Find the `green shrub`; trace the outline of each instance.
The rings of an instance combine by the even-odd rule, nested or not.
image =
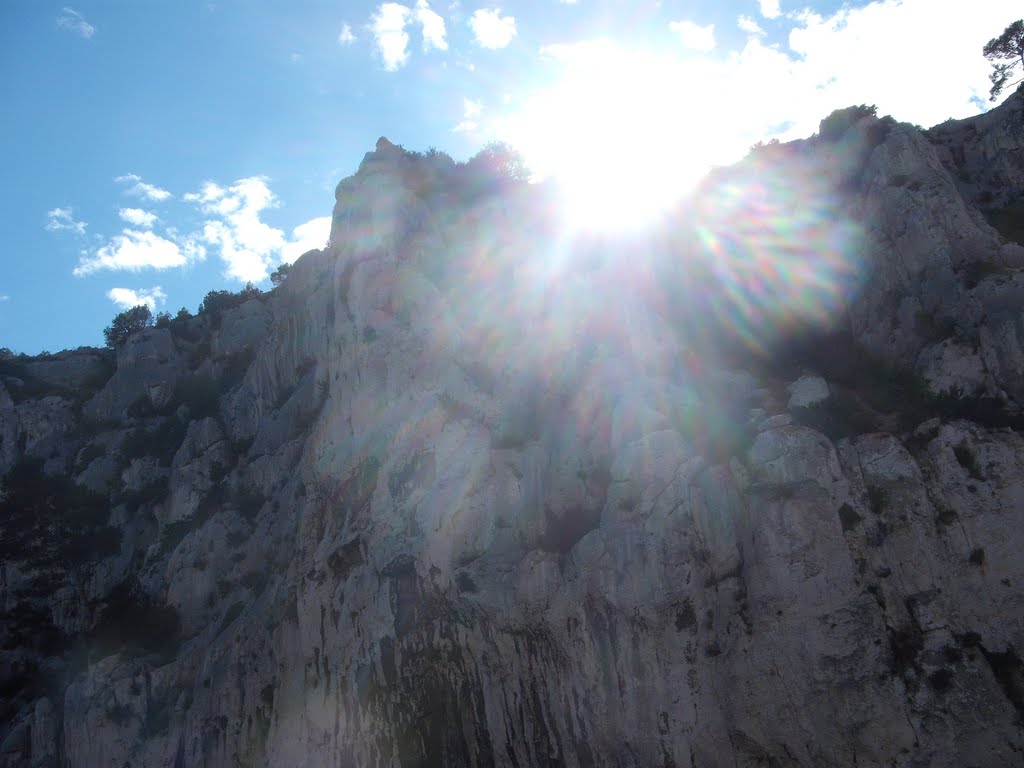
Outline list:
[[[254,298],[259,298],[263,292],[250,281],[243,289],[236,293],[225,290],[215,290],[208,292],[199,306],[197,314],[201,316],[212,316],[217,323],[223,312],[238,306]]]
[[[988,223],[1002,235],[1006,240],[1024,245],[1024,198],[999,209],[990,208],[983,211]]]
[[[169,606],[159,605],[142,593],[138,586],[128,582],[121,582],[108,596],[90,640],[95,657],[103,657],[127,648],[156,654],[165,659],[173,658],[180,644],[181,622],[176,610]]]
[[[129,336],[154,324],[151,309],[145,305],[138,305],[115,316],[110,326],[106,327],[103,331],[106,345],[112,348],[120,347],[126,342]]]
[[[219,411],[219,402],[221,389],[215,380],[208,376],[193,375],[183,378],[178,382],[175,399],[188,408],[190,419],[197,420],[217,415]]]
[[[844,502],[839,508],[838,513],[843,531],[846,532],[856,527],[862,520],[862,518],[849,503]]]
[[[120,530],[107,525],[110,508],[108,498],[77,485],[64,475],[46,475],[39,460],[23,459],[8,472],[3,482],[4,493],[0,499],[0,560],[26,563],[39,567],[57,565],[74,567],[110,556],[119,550],[121,538]]]
[[[232,495],[232,501],[238,514],[243,518],[250,521],[254,520],[262,508],[265,501],[263,493],[254,487],[242,485],[238,487]]]
[[[454,186],[462,193],[463,197],[470,200],[486,195],[496,193],[512,185],[528,182],[531,174],[521,154],[511,146],[500,142],[491,142],[466,162],[456,164],[453,173]]]
[[[160,536],[158,556],[163,557],[173,552],[185,537],[189,533],[199,527],[194,515],[189,517],[176,521],[165,526]]]
[[[169,466],[175,454],[180,447],[187,431],[187,423],[176,416],[170,416],[161,420],[155,428],[137,427],[125,437],[120,447],[120,454],[129,460],[150,456],[157,458],[162,466]]]
[[[953,447],[954,454],[960,466],[966,470],[971,478],[976,480],[983,481],[986,479],[974,453],[965,441]]]
[[[792,409],[792,415],[796,423],[815,429],[825,435],[834,442],[840,439],[878,431],[880,424],[872,412],[864,406],[856,395],[844,389],[835,389],[829,398],[812,406]]]
[[[162,500],[167,493],[167,483],[162,479],[157,479],[135,490],[123,492],[120,497],[120,503],[124,504],[130,509],[137,509],[146,504],[153,504]]]
[[[270,275],[270,282],[276,287],[278,287],[285,282],[291,269],[291,265],[286,263],[281,263]]]
[[[183,306],[174,317],[166,322],[165,326],[161,326],[159,322],[157,323],[158,327],[167,327],[174,336],[189,341],[197,341],[202,331],[199,324],[191,322],[194,316]]]
[[[59,390],[47,384],[30,373],[24,363],[28,356],[21,355],[16,357],[0,359],[0,378],[10,377],[17,380],[21,383],[6,382],[5,386],[12,399],[16,403],[53,394],[60,394]]]

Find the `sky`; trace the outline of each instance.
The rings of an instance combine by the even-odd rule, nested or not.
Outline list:
[[[0,346],[31,354],[102,343],[102,330],[117,312],[141,302],[158,311],[195,310],[208,290],[239,290],[249,280],[268,290],[271,270],[326,242],[337,182],[352,173],[381,134],[413,151],[435,147],[463,160],[491,140],[507,141],[522,151],[536,179],[558,177],[582,225],[634,221],[688,190],[713,165],[737,161],[757,140],[804,138],[833,109],[866,102],[899,120],[926,126],[990,109],[983,45],[1021,15],[1020,0],[886,0],[874,2],[771,0],[648,1],[542,0],[496,4],[479,0],[386,2],[230,0],[164,2],[4,0],[0,5],[0,154],[4,183],[0,195]]]

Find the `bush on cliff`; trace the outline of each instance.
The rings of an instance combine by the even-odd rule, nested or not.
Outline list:
[[[208,315],[216,317],[227,310],[239,306],[252,299],[257,298],[262,295],[262,291],[251,282],[247,282],[244,288],[237,293],[225,290],[215,290],[208,292],[198,308],[198,315]]]
[[[153,317],[150,308],[145,305],[138,305],[115,316],[110,326],[106,327],[103,331],[106,345],[112,348],[120,347],[125,343],[130,335],[153,325]]]
[[[877,117],[877,106],[861,104],[835,110],[820,122],[818,134],[822,140],[834,142],[839,140],[848,130],[860,120],[866,117]]]

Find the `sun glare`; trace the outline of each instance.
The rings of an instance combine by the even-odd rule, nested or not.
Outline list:
[[[688,190],[715,163],[736,158],[737,137],[712,124],[708,105],[710,77],[702,77],[702,69],[711,65],[698,60],[626,51],[607,41],[569,46],[553,46],[545,51],[563,65],[559,80],[534,90],[504,128],[508,140],[518,147],[538,178],[555,178],[564,192],[564,205],[572,226],[582,229],[623,230],[645,225]],[[729,117],[716,110],[715,118],[729,125]]]

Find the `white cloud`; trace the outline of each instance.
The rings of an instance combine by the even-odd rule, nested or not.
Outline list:
[[[759,0],[759,7],[761,15],[767,19],[775,19],[781,15],[780,0]]]
[[[132,289],[116,287],[111,289],[107,292],[107,297],[118,306],[127,309],[140,305],[147,305],[151,311],[155,311],[158,303],[162,305],[166,302],[166,295],[159,285],[147,290],[143,289],[138,291]]]
[[[1019,0],[977,0],[971,4],[971,14],[937,14],[933,0],[885,0],[857,8],[845,7],[825,18],[812,13],[799,14],[789,35],[789,48],[799,57],[786,65],[794,71],[785,85],[790,91],[783,100],[798,103],[797,87],[811,98],[800,104],[801,110],[814,109],[819,119],[833,109],[859,103],[877,104],[879,113],[927,126],[953,116],[961,117],[978,112],[978,106],[987,100],[989,64],[979,53],[986,41],[1005,26],[1005,20],[1019,14]],[[810,122],[809,114],[804,120],[804,127]]]
[[[474,131],[478,126],[478,119],[482,112],[482,106],[481,102],[465,98],[463,100],[463,119],[451,130],[456,133]]]
[[[271,268],[282,262],[292,262],[308,250],[324,247],[329,237],[332,217],[328,216],[315,218],[295,227],[290,238],[281,230],[271,226],[261,220],[262,211],[278,206],[278,200],[270,189],[265,177],[249,177],[225,187],[208,181],[199,192],[185,195],[184,199],[197,205],[200,211],[210,217],[204,222],[200,239],[210,246],[218,249],[225,266],[225,276],[243,282],[258,282],[268,277]]]
[[[126,190],[126,193],[135,196],[142,197],[149,200],[158,202],[168,199],[172,196],[170,192],[154,185],[143,182],[139,176],[135,174],[127,174],[114,178],[115,182],[129,184],[133,185]]]
[[[0,302],[5,302],[9,300],[10,296],[6,294],[0,294]]]
[[[268,267],[275,263],[275,258],[282,250],[287,242],[282,231],[267,224],[259,218],[263,211],[279,204],[263,177],[250,177],[238,181],[226,188],[208,181],[199,193],[185,195],[185,200],[196,203],[203,213],[215,217],[204,222],[201,239],[209,245],[219,248],[221,257],[226,266],[225,276],[244,282],[250,281],[257,282],[267,277]]]
[[[132,225],[146,229],[152,228],[158,217],[154,214],[138,208],[121,208],[118,213],[121,219]]]
[[[685,47],[704,52],[708,52],[714,49],[715,45],[714,30],[713,24],[704,27],[687,20],[669,22],[669,29],[677,34],[680,40]]]
[[[395,71],[405,64],[408,58],[407,48],[410,36],[404,31],[412,11],[404,5],[389,2],[381,4],[371,19],[371,30],[386,71]]]
[[[741,15],[737,22],[739,29],[751,35],[762,36],[766,34],[764,29],[752,18],[747,16]]]
[[[433,48],[444,51],[448,49],[448,44],[446,40],[446,32],[445,23],[442,17],[430,9],[427,0],[418,0],[414,13],[414,17],[421,25],[423,40],[423,50],[427,51]]]
[[[478,46],[489,49],[498,49],[506,47],[516,35],[516,26],[514,16],[501,16],[499,7],[494,9],[480,9],[474,12],[469,21],[469,25],[473,32]]]
[[[88,226],[85,222],[74,219],[73,214],[73,210],[70,206],[65,208],[56,208],[47,212],[48,221],[45,228],[49,231],[71,231],[78,235],[84,235],[86,227]]]
[[[57,19],[57,23],[58,27],[71,31],[86,39],[92,38],[95,33],[95,29],[80,13],[69,7],[64,7]]]
[[[348,23],[343,23],[338,39],[339,44],[346,45],[353,43],[357,39],[351,27]]]
[[[329,215],[312,219],[295,227],[292,232],[292,240],[284,245],[281,251],[280,261],[284,263],[291,263],[310,250],[323,248],[329,239],[332,219]]]
[[[84,276],[104,269],[134,271],[150,268],[158,270],[184,266],[205,258],[205,248],[190,238],[180,243],[149,231],[125,229],[122,233],[113,237],[105,244],[91,253],[84,252],[72,273],[77,276]]]

